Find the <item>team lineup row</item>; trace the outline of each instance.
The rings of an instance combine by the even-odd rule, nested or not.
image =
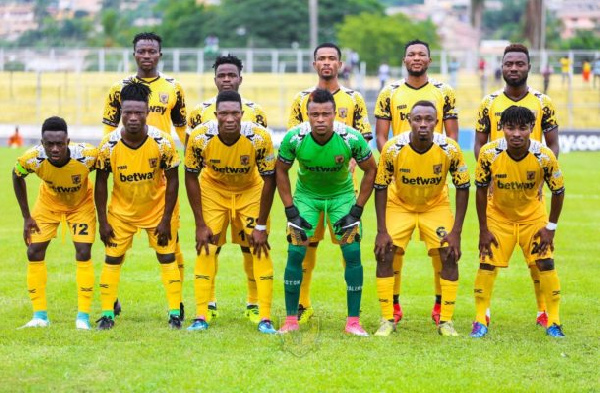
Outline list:
[[[172,123],[185,142],[185,186],[195,219],[197,258],[194,269],[196,316],[188,330],[205,330],[217,313],[213,288],[219,251],[230,223],[233,242],[240,245],[248,278],[248,315],[262,333],[276,333],[270,319],[274,267],[268,252],[267,220],[277,188],[286,210],[289,246],[284,279],[287,318],[279,333],[294,331],[313,314],[308,291],[318,243],[323,237],[325,219],[331,224],[344,256],[348,305],[347,334],[366,335],[358,320],[363,280],[360,256],[360,216],[366,202],[375,188],[377,287],[383,317],[376,335],[390,336],[403,314],[399,301],[402,256],[416,226],[432,258],[436,283],[436,300],[432,313],[441,335],[457,335],[451,320],[458,286],[460,237],[468,200],[469,174],[456,141],[458,126],[453,89],[426,76],[430,50],[425,42],[411,41],[404,49],[408,78],[383,88],[375,111],[377,143],[382,153],[378,167],[366,142],[372,135],[361,94],[339,86],[340,50],[331,43],[316,48],[314,66],[320,79],[316,87],[300,93],[295,101],[288,131],[275,158],[264,111],[239,96],[241,62],[233,56],[220,56],[215,63],[215,82],[220,93],[191,112],[189,134],[184,136],[187,121],[181,88],[166,90],[179,84],[157,72],[161,41],[153,33],[142,33],[134,38],[134,51],[139,73],[110,90],[103,121],[109,127],[123,126],[105,136],[98,149],[82,144],[68,144],[67,124],[55,116],[42,125],[42,143],[19,158],[13,175],[15,190],[25,221],[24,237],[28,247],[28,287],[35,315],[26,326],[47,326],[45,251],[62,218],[72,231],[77,254],[78,328],[90,328],[89,315],[94,276],[89,254],[95,234],[94,195],[101,238],[107,248],[100,281],[102,315],[97,328],[110,329],[120,309],[117,295],[121,264],[138,228],[146,229],[159,261],[170,310],[169,326],[180,329],[183,316],[181,297],[183,262],[178,240],[179,208],[177,200],[179,156],[169,132]],[[471,335],[477,338],[488,333],[490,296],[498,267],[506,267],[517,240],[524,251],[534,279],[539,310],[537,320],[551,336],[563,336],[558,314],[560,286],[552,258],[553,238],[564,195],[563,181],[555,156],[557,127],[550,99],[526,86],[530,55],[522,45],[509,46],[502,61],[506,88],[483,99],[475,148],[479,158],[476,174],[481,263],[475,284],[477,314]],[[27,206],[24,176],[34,172],[44,180],[32,214]],[[445,180],[449,172],[456,189],[456,218],[451,214]],[[545,181],[553,192],[549,219],[540,192]],[[297,186],[293,195],[288,173],[295,159],[299,164]],[[365,172],[359,187],[355,187],[352,174],[356,165]],[[88,172],[97,168],[95,192],[87,180]],[[108,209],[107,180],[113,173],[113,191]],[[395,137],[385,143],[390,124]],[[542,132],[548,148],[540,144]]]

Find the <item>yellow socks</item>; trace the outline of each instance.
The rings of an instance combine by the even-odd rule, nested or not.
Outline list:
[[[442,295],[442,289],[440,281],[441,281],[441,276],[442,265],[441,258],[439,253],[439,249],[435,249],[430,256],[434,273],[434,285],[435,295]]]
[[[196,316],[206,318],[208,311],[208,304],[214,294],[214,280],[216,272],[217,259],[216,254],[217,246],[209,245],[209,255],[206,255],[205,251],[203,248],[198,256],[197,254],[194,271],[194,283],[196,303]]]
[[[47,281],[47,266],[45,261],[29,261],[27,269],[27,286],[30,299],[31,299],[34,312],[39,311],[46,311],[47,309],[46,287]]]
[[[184,259],[183,254],[181,251],[179,240],[176,244],[176,246],[175,255],[178,268],[180,275],[180,280],[183,286],[184,278]]]
[[[393,285],[393,295],[397,296],[400,294],[401,284],[401,278],[403,263],[403,252],[399,247],[393,257],[393,271],[394,277],[393,275],[394,280]]]
[[[302,263],[302,271],[303,269],[302,282],[300,288],[300,293],[299,304],[306,308],[311,307],[310,292],[310,287],[312,276],[313,271],[316,263],[316,257],[317,247],[310,247],[310,246],[306,248],[306,253],[304,259]]]
[[[262,253],[259,259],[257,255],[251,254],[253,258],[253,270],[257,291],[259,310],[259,317],[262,319],[270,319],[273,290],[273,263],[271,257],[263,255]]]
[[[92,261],[88,260],[89,261],[76,261],[76,278],[78,301],[78,311],[89,314],[91,310],[91,306],[94,282],[94,269]]]
[[[555,269],[547,271],[540,271],[540,276],[541,290],[545,298],[547,308],[546,310],[548,317],[548,328],[554,324],[560,325],[559,312],[559,307],[561,295],[561,291],[560,282],[556,270]]]
[[[247,291],[248,289],[247,302],[249,304],[258,304],[258,298],[257,285],[254,274],[254,269],[253,256],[251,252],[246,252],[242,251],[243,260],[243,264],[247,279]]]
[[[219,254],[215,253],[217,252],[215,250],[214,259],[214,264],[215,268],[211,284],[210,293],[210,298],[209,302],[212,303],[216,303],[216,277],[218,270],[218,262]],[[213,253],[212,248],[210,252],[212,255]],[[217,248],[214,249],[217,250]]]
[[[486,311],[489,306],[494,283],[496,276],[496,268],[494,271],[479,269],[476,276],[474,292],[475,296],[476,314],[476,321],[487,326],[486,315]]]
[[[112,312],[114,303],[118,295],[118,290],[120,278],[121,265],[116,265],[104,263],[100,279],[100,290],[101,308],[103,312],[108,311]]]
[[[376,283],[378,296],[381,309],[382,317],[388,320],[393,320],[393,294],[395,281],[394,277],[376,277]]]
[[[441,293],[442,299],[440,315],[440,321],[446,322],[451,321],[454,312],[457,295],[458,285],[458,281],[451,281],[443,279],[440,279]]]
[[[169,311],[178,311],[175,313],[179,316],[181,296],[181,281],[178,266],[176,261],[160,264],[161,270],[161,277],[165,288]]]
[[[538,312],[546,311],[546,304],[545,297],[541,289],[540,280],[540,273],[539,268],[535,265],[530,265],[529,267],[530,275],[532,279],[538,308]]]

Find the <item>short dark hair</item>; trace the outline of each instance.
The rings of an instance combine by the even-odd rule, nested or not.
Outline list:
[[[528,48],[522,44],[510,44],[505,48],[504,52],[503,57],[506,56],[507,53],[512,52],[518,52],[523,53],[527,56],[528,62],[529,64],[530,62],[530,58]]]
[[[68,129],[66,121],[62,118],[58,116],[53,116],[48,118],[43,122],[41,130],[42,136],[45,131],[63,131],[68,134]]]
[[[309,94],[307,102],[307,108],[309,103],[313,102],[318,104],[330,102],[333,104],[334,110],[336,106],[335,101],[333,96],[329,90],[325,89],[316,89]]]
[[[142,101],[148,104],[151,91],[148,85],[144,83],[138,81],[134,79],[129,79],[121,89],[120,98],[121,102],[129,100],[132,101]]]
[[[316,47],[313,53],[313,57],[316,61],[316,54],[319,49],[324,48],[335,48],[338,54],[338,59],[341,60],[341,51],[339,47],[333,43],[328,42],[320,44]]]
[[[162,38],[158,35],[153,32],[143,32],[136,34],[132,42],[134,51],[137,43],[142,40],[147,40],[154,41],[158,42],[160,51],[162,48]]]
[[[218,107],[221,102],[238,102],[241,108],[241,97],[239,93],[235,91],[230,90],[227,90],[219,92],[216,98],[216,107]]]
[[[433,108],[436,112],[437,114],[437,109],[434,103],[430,101],[426,100],[420,100],[413,105],[410,111],[412,113],[415,107],[421,106],[425,107],[429,107]]]
[[[520,126],[525,125],[532,126],[535,122],[535,116],[533,112],[529,109],[524,107],[513,105],[504,111],[501,116],[500,122],[501,128],[508,124],[516,126]]]
[[[215,61],[212,67],[215,71],[216,74],[216,72],[218,67],[223,64],[232,64],[236,66],[240,75],[243,68],[242,61],[236,56],[228,54],[229,55],[218,56]]]
[[[412,40],[406,43],[404,49],[404,56],[406,56],[407,48],[413,45],[423,45],[426,47],[428,54],[429,58],[430,56],[430,48],[428,43],[418,39],[414,39],[416,40]]]

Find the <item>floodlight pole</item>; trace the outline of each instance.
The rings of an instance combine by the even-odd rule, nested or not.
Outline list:
[[[308,0],[309,10],[309,30],[310,44],[310,48],[314,48],[317,46],[318,32],[318,0]]]

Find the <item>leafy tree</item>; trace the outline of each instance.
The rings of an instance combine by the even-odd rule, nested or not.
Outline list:
[[[586,50],[597,50],[600,46],[600,37],[592,31],[579,30],[576,33],[575,37],[565,40],[560,41],[559,49]]]
[[[207,32],[206,26],[214,16],[214,12],[211,8],[199,4],[194,0],[185,0],[175,1],[163,0],[156,6],[156,10],[162,13],[162,21],[161,25],[157,26],[156,30],[170,47],[195,47],[202,46]]]
[[[368,72],[374,72],[382,60],[386,59],[391,66],[400,66],[402,62],[404,46],[409,40],[420,39],[429,43],[431,48],[439,48],[439,39],[437,35],[435,26],[431,21],[421,22],[412,22],[409,17],[403,14],[398,14],[390,16],[363,13],[355,16],[348,16],[339,27],[338,34],[339,41],[342,46],[351,48],[356,51],[367,64]]]

